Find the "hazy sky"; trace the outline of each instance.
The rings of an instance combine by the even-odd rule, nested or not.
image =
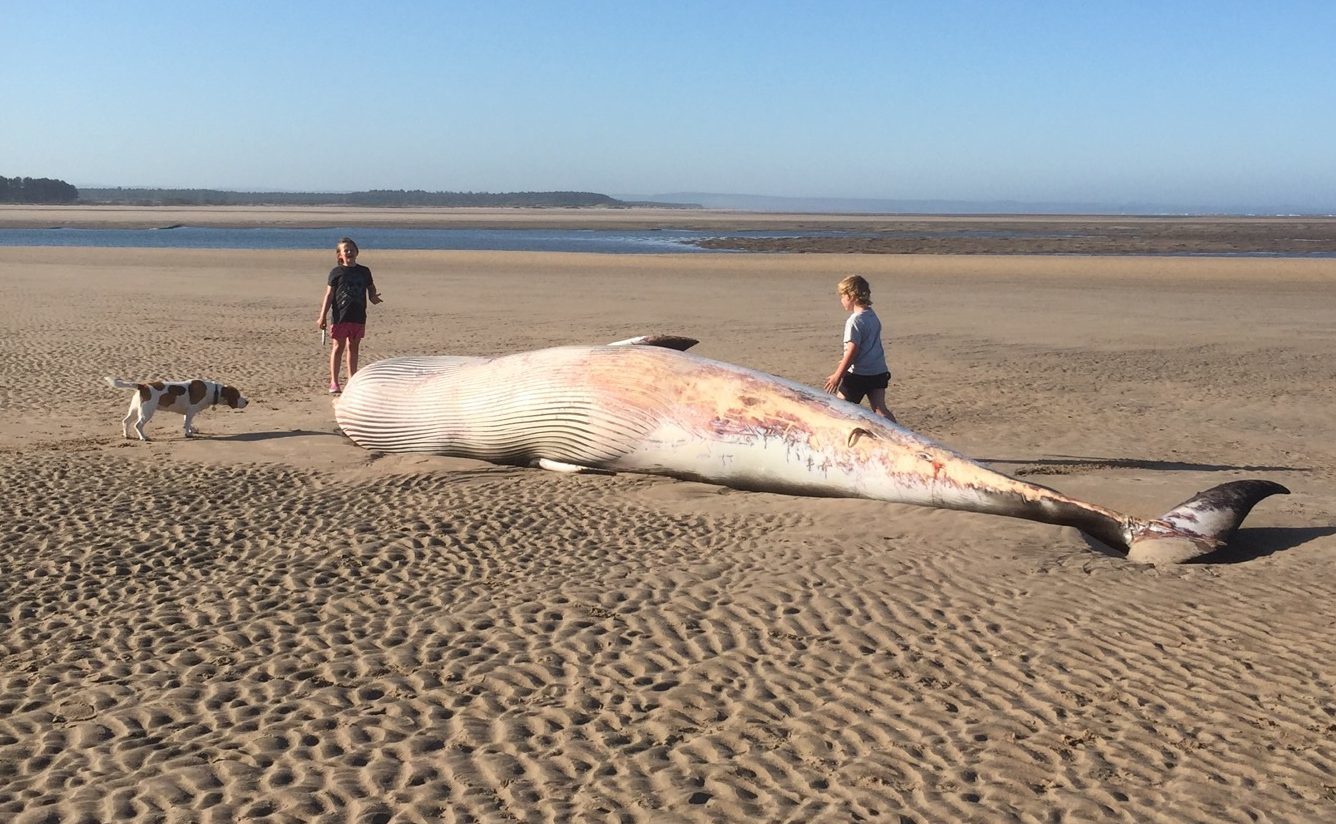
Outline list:
[[[723,192],[786,196],[982,200],[1197,203],[1222,208],[1300,207],[1336,211],[1336,2],[1164,0],[919,2],[650,0],[407,2],[138,2],[0,0],[5,42],[0,49],[0,176],[56,177],[74,184],[268,190],[348,191],[378,188],[465,191],[580,190],[616,194]]]

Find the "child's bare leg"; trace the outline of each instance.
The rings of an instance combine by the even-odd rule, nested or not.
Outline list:
[[[868,395],[869,405],[874,412],[887,418],[893,423],[897,423],[896,419],[886,405],[886,389],[869,389]]]
[[[339,386],[339,368],[344,352],[345,340],[340,340],[336,339],[331,348],[329,368],[330,374],[330,379],[329,383],[331,387]]]
[[[359,349],[360,340],[356,338],[348,338],[347,362],[348,372],[350,378],[358,371]]]

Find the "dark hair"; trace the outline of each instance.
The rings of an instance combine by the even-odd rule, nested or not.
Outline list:
[[[336,244],[336,248],[339,246],[346,245],[350,246],[354,253],[355,254],[360,254],[360,250],[356,242],[350,238],[345,236],[340,239]]]

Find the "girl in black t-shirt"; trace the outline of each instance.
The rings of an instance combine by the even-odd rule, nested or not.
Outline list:
[[[357,372],[360,342],[365,333],[367,302],[378,304],[382,302],[369,269],[355,262],[360,250],[352,239],[345,237],[336,244],[336,259],[338,264],[330,272],[317,323],[318,327],[323,330],[328,326],[333,343],[330,355],[329,368],[330,378],[329,391],[332,395],[341,392],[339,377],[340,364],[346,350],[346,361],[349,379]]]

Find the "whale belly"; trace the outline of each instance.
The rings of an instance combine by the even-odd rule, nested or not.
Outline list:
[[[488,359],[441,357],[433,358],[397,358],[377,362],[358,372],[336,405],[336,418],[342,431],[359,446],[376,451],[426,453],[479,459],[497,463],[526,464],[541,458],[586,466],[603,467],[632,449],[653,426],[652,417],[633,404],[611,403],[585,382],[565,379],[563,373],[578,370],[578,364],[562,358],[531,359],[517,358]]]

